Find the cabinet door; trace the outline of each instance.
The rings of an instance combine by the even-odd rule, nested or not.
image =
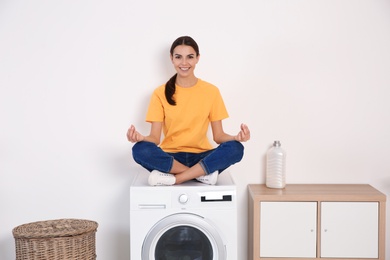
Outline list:
[[[316,258],[316,233],[317,211],[317,202],[260,202],[260,257],[307,257]]]
[[[379,230],[378,223],[378,202],[321,202],[321,257],[359,258],[378,258],[378,234]]]

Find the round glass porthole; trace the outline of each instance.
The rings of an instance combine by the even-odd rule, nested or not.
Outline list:
[[[209,240],[205,234],[198,229],[190,226],[183,226],[185,225],[172,228],[168,230],[161,236],[156,245],[155,252],[155,259],[158,260],[192,260],[213,259],[213,251],[212,246]]]
[[[142,248],[142,260],[226,260],[226,249],[221,237],[216,227],[202,217],[194,214],[183,213],[168,216],[162,219],[153,226],[145,238]]]

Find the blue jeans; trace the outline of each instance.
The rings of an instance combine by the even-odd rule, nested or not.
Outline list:
[[[244,148],[240,142],[234,141],[229,141],[221,144],[216,148],[205,152],[197,153],[180,152],[176,153],[168,153],[164,151],[154,143],[143,141],[135,144],[132,149],[132,152],[134,160],[149,171],[156,170],[167,173],[171,171],[174,159],[187,167],[191,167],[198,163],[201,165],[207,175],[216,171],[221,172],[230,166],[242,160]]]

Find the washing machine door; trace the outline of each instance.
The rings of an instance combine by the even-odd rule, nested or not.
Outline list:
[[[142,260],[226,260],[226,249],[222,239],[215,226],[214,226],[202,217],[194,214],[184,213],[180,213],[171,215],[162,219],[153,226],[145,238],[142,249]]]

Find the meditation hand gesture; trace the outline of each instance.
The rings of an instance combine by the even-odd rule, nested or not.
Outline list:
[[[245,142],[249,140],[250,138],[250,131],[247,125],[243,124],[241,124],[240,129],[241,127],[241,131],[235,136],[235,140],[241,142]]]
[[[131,125],[127,132],[127,137],[128,141],[132,142],[133,143],[139,142],[144,140],[146,138],[138,132],[136,130],[134,126],[135,125]]]

